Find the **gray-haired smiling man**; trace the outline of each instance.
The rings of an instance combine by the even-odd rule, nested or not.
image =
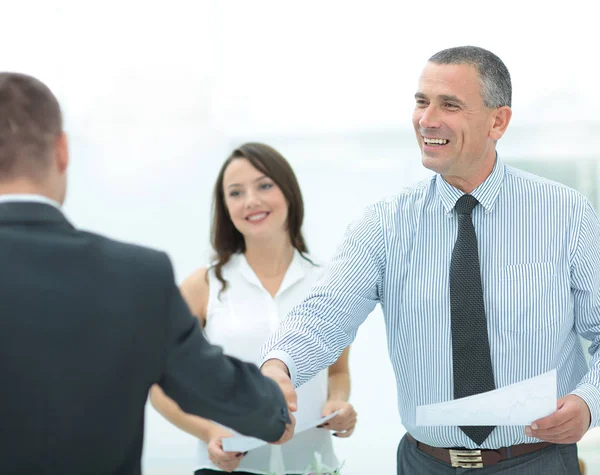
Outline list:
[[[288,392],[334,362],[355,337],[358,328],[378,302],[383,306],[390,358],[396,375],[400,416],[408,432],[398,448],[398,474],[457,474],[474,467],[482,474],[579,474],[576,444],[590,427],[600,425],[600,223],[591,205],[582,195],[567,187],[504,165],[495,150],[511,119],[511,80],[507,68],[495,54],[481,48],[468,46],[439,51],[428,60],[419,79],[413,122],[424,166],[436,172],[432,178],[400,191],[394,198],[375,203],[350,228],[327,273],[303,303],[296,307],[265,346],[262,371],[277,380]],[[469,427],[416,425],[416,407],[487,392],[557,368],[559,401],[556,412],[527,426]],[[578,335],[591,340],[592,363],[589,369]]]

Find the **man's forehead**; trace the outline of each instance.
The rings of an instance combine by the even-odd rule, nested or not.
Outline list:
[[[478,93],[480,86],[480,80],[476,69],[472,65],[458,64],[443,64],[427,63],[420,76],[418,86],[418,92],[427,95],[449,95],[464,96],[470,93]]]

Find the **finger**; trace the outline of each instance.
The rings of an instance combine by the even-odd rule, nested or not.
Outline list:
[[[292,421],[288,424],[286,424],[284,432],[282,436],[279,441],[275,442],[278,443],[282,443],[288,440],[292,437],[294,433],[296,420],[293,414],[290,414],[290,419]]]
[[[235,459],[236,455],[240,452],[226,452],[222,450],[222,447],[213,445],[209,449],[209,454],[216,458],[218,460],[223,461],[227,461]]]
[[[561,422],[559,419],[554,419],[549,422],[535,422],[530,425],[525,427],[525,433],[530,436],[537,437],[538,435],[552,433],[564,432],[569,429],[577,425],[576,415],[574,415]]]
[[[525,428],[525,434],[531,437],[534,437],[546,441],[556,443],[568,443],[566,442],[561,442],[572,438],[578,433],[578,429],[576,425],[568,425],[559,426],[562,428],[558,430],[532,431]]]
[[[297,409],[297,395],[290,378],[286,371],[268,362],[261,369],[264,375],[269,377],[275,381],[279,387],[288,406],[289,412],[295,412]]]
[[[238,466],[240,459],[241,458],[235,457],[232,459],[224,459],[217,457],[212,460],[214,464],[221,468],[226,469],[230,471],[234,469]]]
[[[352,418],[354,419],[351,419],[346,427],[347,428],[354,428],[357,423],[357,418]]]
[[[280,445],[285,443],[293,438],[294,435],[295,420],[294,418],[294,423],[286,425],[285,431],[281,437],[278,441],[271,443],[275,445]]]
[[[214,456],[219,460],[223,462],[228,462],[236,459],[239,452],[225,452],[221,450],[214,452]]]
[[[547,417],[536,421],[535,421],[530,425],[531,429],[536,430],[545,430],[554,428],[564,424],[570,420],[574,416],[566,412],[557,412]]]
[[[347,417],[349,418],[339,419],[336,418],[331,420],[328,428],[332,430],[346,430],[356,425],[357,419],[356,417]]]
[[[563,424],[572,418],[576,416],[577,408],[573,407],[572,405],[567,403],[563,403],[556,412],[546,417],[537,420],[532,422],[531,426],[534,430],[543,429],[547,429],[558,426]]]
[[[286,430],[290,431],[293,435],[294,429],[295,431],[296,420],[295,416],[292,414],[290,414],[290,423],[286,425]]]
[[[339,421],[341,422],[332,423],[325,427],[323,428],[334,431],[338,431],[345,430],[352,426],[351,422],[349,421]]]
[[[354,428],[350,428],[352,429],[341,431],[339,431],[332,434],[333,435],[340,438],[346,438],[353,434]]]
[[[533,430],[526,426],[525,432],[527,436],[543,439],[546,437],[552,437],[561,436],[564,434],[575,431],[577,428],[577,424],[574,423],[574,421],[570,421],[554,428],[549,429],[545,429]]]
[[[285,388],[282,388],[286,402],[287,402],[289,411],[292,412],[297,412],[297,394],[290,381],[288,380],[285,385]]]
[[[217,458],[213,457],[209,457],[212,463],[221,469],[225,464],[226,463]]]
[[[353,428],[355,424],[348,424],[344,425],[341,425],[337,427],[331,428],[329,430],[338,432],[345,431],[349,430]]]
[[[216,456],[220,459],[226,458],[230,458],[238,455],[241,452],[235,452],[227,451],[223,450],[223,448],[221,444],[220,446],[212,449],[213,454]]]
[[[221,470],[230,473],[237,468],[237,463],[235,464],[224,464],[220,465]]]
[[[339,415],[330,419],[321,425],[324,427],[326,427],[330,428],[339,426],[339,425],[344,423],[344,421],[348,418],[341,417]]]
[[[349,408],[345,407],[341,407],[331,406],[328,408],[324,409],[322,413],[322,417],[330,416],[332,414],[336,412],[338,413],[331,419],[329,420],[334,420],[338,418],[342,418],[347,417],[349,416],[350,412]]]
[[[551,442],[557,444],[574,444],[580,441],[583,436],[585,435],[585,431],[583,431],[578,427],[571,427],[569,430],[560,432],[549,432],[545,434],[537,435],[532,436],[547,442]]]
[[[336,417],[332,419],[326,424],[329,429],[346,429],[356,424],[357,419],[356,416],[351,414],[345,417]]]

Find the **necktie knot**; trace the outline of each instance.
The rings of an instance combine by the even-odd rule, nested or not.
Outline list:
[[[457,201],[455,205],[455,209],[459,215],[471,215],[473,208],[479,203],[476,198],[468,194],[463,194]]]

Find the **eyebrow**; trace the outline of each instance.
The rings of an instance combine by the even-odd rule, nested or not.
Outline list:
[[[252,182],[255,183],[261,180],[269,177],[265,175],[263,175],[253,180]],[[234,183],[229,185],[228,184],[227,188],[237,187],[242,186],[242,185],[238,183]]]
[[[439,95],[438,98],[439,99],[444,102],[452,102],[456,103],[461,106],[465,107],[466,105],[465,103],[456,96],[454,95]],[[415,99],[428,99],[427,95],[424,94],[424,93],[418,92],[415,95]]]

